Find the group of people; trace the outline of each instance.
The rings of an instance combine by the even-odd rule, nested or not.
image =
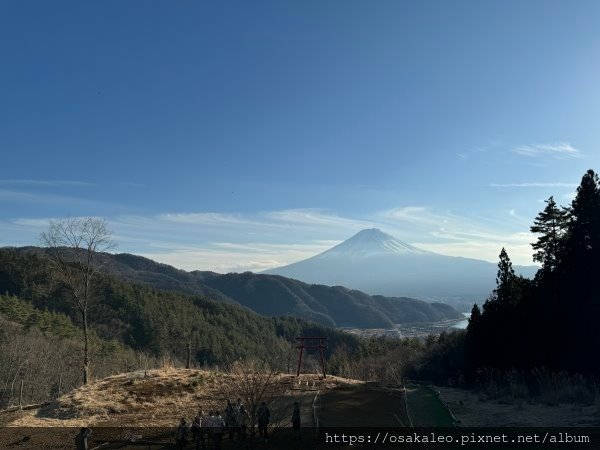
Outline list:
[[[217,450],[221,448],[223,436],[227,434],[230,441],[246,441],[248,429],[251,425],[251,415],[238,397],[236,404],[228,400],[223,416],[219,410],[210,411],[206,416],[201,409],[190,424],[182,417],[175,433],[175,439],[179,448],[184,448],[190,434],[196,449],[205,449],[208,443],[212,443],[213,448]],[[256,411],[256,423],[258,427],[259,435],[262,439],[267,440],[267,432],[270,419],[270,410],[263,401]]]
[[[183,416],[175,432],[175,441],[180,449],[185,448],[191,434],[196,450],[204,449],[212,443],[214,450],[221,450],[223,435],[228,434],[229,441],[238,441],[242,442],[246,440],[249,426],[251,426],[251,416],[239,398],[235,404],[228,400],[223,416],[218,410],[210,411],[206,416],[201,409],[190,424]],[[268,428],[270,421],[270,411],[265,402],[262,402],[256,411],[256,423],[260,438],[266,441],[268,437]],[[293,426],[295,436],[299,439],[301,437],[300,432],[301,416],[299,402],[295,401],[293,407],[291,422]],[[76,437],[75,442],[77,450],[88,450],[88,438],[92,433],[91,429],[84,427]]]

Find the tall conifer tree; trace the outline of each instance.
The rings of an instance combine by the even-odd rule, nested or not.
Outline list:
[[[591,251],[593,251],[597,256],[600,251],[600,182],[597,174],[592,170],[588,170],[583,177],[580,185],[577,190],[577,194],[571,205],[570,212],[571,219],[569,225],[569,242],[570,246],[575,253],[576,258],[583,258],[580,262],[586,264],[593,263]]]
[[[547,205],[543,211],[538,214],[534,221],[534,225],[531,228],[531,232],[539,235],[537,242],[531,244],[535,252],[533,256],[534,261],[540,262],[545,271],[552,271],[556,269],[560,261],[561,245],[566,229],[568,216],[566,211],[558,207],[552,196],[546,202]]]
[[[514,299],[514,291],[516,278],[512,264],[512,263],[505,249],[503,247],[499,256],[498,271],[496,280],[497,286],[495,293],[497,300],[501,302],[512,302]]]

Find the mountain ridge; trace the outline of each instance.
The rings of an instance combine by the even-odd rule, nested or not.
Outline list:
[[[328,326],[366,328],[390,328],[399,323],[428,322],[462,318],[461,314],[446,305],[425,302],[407,297],[374,297],[363,292],[339,286],[312,285],[278,275],[256,274],[250,272],[222,274],[198,271],[188,272],[140,256],[125,254],[98,254],[104,272],[126,282],[143,284],[149,287],[199,296],[225,303],[238,305],[265,316],[291,316],[313,321]],[[16,248],[16,252],[31,252],[44,255],[45,249],[36,247]]]

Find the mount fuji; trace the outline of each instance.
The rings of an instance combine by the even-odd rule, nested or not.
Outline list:
[[[370,293],[391,296],[404,296],[432,300],[440,300],[456,304],[484,300],[494,288],[497,269],[497,264],[481,260],[461,257],[447,256],[423,250],[401,241],[377,228],[363,230],[341,243],[313,257],[285,266],[265,271],[264,273],[280,275],[309,283],[332,285],[341,285]],[[514,266],[515,272],[526,277],[533,277],[538,269],[536,266]]]

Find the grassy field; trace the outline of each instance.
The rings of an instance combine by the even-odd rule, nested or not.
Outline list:
[[[493,398],[483,398],[478,392],[455,388],[439,387],[440,396],[449,406],[458,420],[460,426],[486,427],[491,426],[565,427],[576,426],[582,426],[595,427],[600,426],[600,408],[595,404],[590,405],[571,403],[548,404],[531,399]]]
[[[144,440],[163,443],[169,448],[173,432],[182,416],[191,420],[201,408],[205,413],[211,410],[219,410],[223,413],[227,399],[235,397],[229,387],[234,385],[231,374],[189,369],[169,369],[122,374],[106,378],[82,387],[62,396],[56,401],[37,409],[2,413],[0,417],[5,428],[0,433],[0,447],[17,445],[21,448],[40,448],[40,442],[55,448],[70,448],[79,427],[89,427],[95,430],[93,440],[98,446],[103,441],[122,440],[132,436],[142,436]],[[355,385],[356,381],[333,377],[321,381],[317,375],[301,375],[300,379],[286,374],[278,374],[264,395],[271,412],[270,432],[276,440],[290,434],[290,421],[294,400],[300,403],[303,426],[313,427],[313,401],[317,392],[329,392]],[[51,433],[41,427],[56,427]],[[226,439],[224,448],[231,445]],[[296,448],[293,442],[289,448]]]
[[[229,384],[229,374],[191,369],[149,370],[146,375],[142,372],[122,374],[106,378],[82,387],[62,396],[58,400],[39,409],[7,414],[9,426],[53,426],[70,427],[93,426],[99,427],[128,426],[163,427],[176,426],[181,416],[191,420],[201,408],[205,413],[211,410],[220,410],[223,414],[228,397],[235,401],[226,388]],[[285,424],[291,415],[293,401],[300,401],[305,421],[312,420],[312,402],[314,395],[311,382],[307,388],[304,382],[300,389],[292,384],[293,377],[286,375],[279,375],[264,396],[270,405],[273,424]],[[344,381],[331,378],[326,388],[333,388]]]
[[[0,445],[18,445],[22,448],[36,448],[37,440],[55,438],[57,446],[61,441],[71,443],[78,427],[86,426],[96,430],[94,440],[98,445],[106,441],[122,440],[132,436],[142,436],[143,440],[168,444],[180,418],[192,419],[200,408],[204,411],[217,410],[223,411],[227,398],[232,397],[232,392],[227,389],[234,381],[229,374],[189,369],[167,369],[136,373],[122,374],[100,380],[64,395],[54,402],[38,409],[2,414],[5,425],[12,427],[13,432],[0,434]],[[265,394],[271,413],[270,431],[274,442],[290,434],[290,418],[294,401],[300,401],[303,426],[313,427],[313,402],[317,396],[317,413],[321,427],[386,427],[413,426],[452,426],[452,418],[432,388],[415,384],[405,387],[391,387],[334,377],[321,380],[315,375],[303,375],[299,378],[279,373]],[[54,432],[35,431],[30,427],[62,427]],[[32,447],[22,446],[19,439],[25,439]],[[291,449],[302,446],[292,443],[285,447]],[[224,448],[228,448],[233,443],[226,441]],[[302,442],[311,441],[309,435]]]
[[[406,386],[406,398],[411,424],[416,427],[454,427],[454,422],[448,410],[441,401],[437,393],[431,387],[415,384],[410,384]]]

